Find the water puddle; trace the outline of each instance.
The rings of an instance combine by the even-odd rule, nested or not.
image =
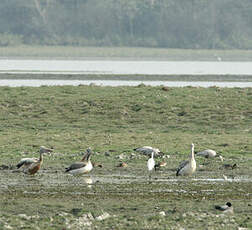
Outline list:
[[[252,179],[247,175],[239,176],[232,178],[206,178],[184,177],[171,177],[167,178],[162,176],[163,177],[158,177],[154,176],[150,179],[144,175],[132,175],[128,174],[124,175],[119,174],[105,175],[98,175],[82,176],[76,177],[71,175],[60,173],[55,174],[49,173],[43,173],[42,175],[30,176],[25,175],[22,173],[13,173],[7,176],[6,175],[8,170],[0,172],[0,190],[10,187],[20,188],[25,187],[43,187],[47,188],[62,187],[69,187],[77,185],[80,186],[104,185],[105,184],[123,185],[136,184],[161,184],[166,185],[186,183],[208,184],[223,183],[237,183],[235,182],[244,183],[252,183]]]

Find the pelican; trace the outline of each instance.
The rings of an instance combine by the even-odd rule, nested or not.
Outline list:
[[[223,161],[223,157],[219,154],[216,153],[216,151],[209,149],[207,149],[199,152],[195,152],[195,154],[198,156],[202,156],[206,158],[210,158],[219,157],[221,161]]]
[[[91,157],[92,152],[90,148],[88,148],[86,153],[80,162],[76,162],[71,165],[68,168],[67,167],[65,172],[67,172],[73,175],[79,175],[84,174],[90,172],[93,168],[93,166],[90,160],[90,155]]]
[[[222,206],[216,205],[215,204],[215,209],[222,211],[224,213],[233,213],[233,207],[231,203],[229,202],[226,203],[226,204]]]
[[[154,148],[149,146],[142,146],[144,147],[135,148],[134,151],[141,153],[145,155],[151,155],[154,150],[155,155],[156,154],[157,154],[161,153],[159,149],[158,148]]]
[[[194,145],[192,142],[191,147],[191,153],[189,159],[189,160],[181,162],[177,170],[176,176],[183,175],[189,175],[193,174],[196,170],[196,162],[194,156]]]
[[[147,166],[149,174],[149,179],[151,176],[151,170],[152,172],[155,166],[154,153],[156,152],[152,151],[151,155],[151,159],[150,157],[147,162]]]
[[[33,175],[38,172],[41,167],[41,166],[43,162],[43,153],[40,153],[40,158],[35,161],[35,162],[28,164],[24,170],[24,173],[28,174]],[[26,163],[23,163],[20,167],[24,164],[27,165],[27,163],[28,161],[29,163],[29,160],[24,162],[26,162]]]
[[[53,152],[53,149],[48,148],[44,146],[40,146],[39,154],[40,153],[49,153]]]

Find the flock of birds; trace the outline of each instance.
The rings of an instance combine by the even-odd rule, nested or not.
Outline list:
[[[37,173],[41,167],[43,163],[43,154],[53,152],[53,150],[52,149],[41,146],[39,152],[41,157],[37,158],[23,158],[19,161],[17,165],[16,165],[18,169],[22,167],[24,173],[31,175],[33,175]],[[88,148],[87,151],[83,157],[80,161],[81,162],[76,162],[72,164],[67,168],[66,168],[65,172],[67,172],[74,175],[79,175],[84,174],[89,172],[93,169],[93,165],[90,159],[92,153],[91,148]]]
[[[194,153],[194,145],[192,142],[191,147],[191,152],[188,160],[182,161],[179,165],[176,172],[176,176],[188,176],[193,174],[196,170],[196,165],[195,154],[202,156],[206,158],[213,158],[218,156],[222,162],[223,160],[222,156],[216,153],[216,151],[209,149],[200,152]],[[54,150],[41,146],[39,152],[41,157],[37,158],[23,158],[18,162],[17,167],[18,169],[22,167],[23,168],[23,172],[27,174],[32,175],[36,174],[40,169],[43,162],[43,153],[50,153]],[[92,153],[91,147],[89,147],[81,160],[72,164],[66,168],[65,172],[74,175],[79,175],[88,173],[92,170],[94,166],[90,160]],[[134,149],[134,151],[139,152],[146,155],[151,155],[147,162],[147,167],[149,174],[150,179],[152,171],[159,167],[165,166],[163,162],[156,164],[154,158],[155,154],[163,153],[159,149],[148,146],[138,148]],[[224,212],[232,213],[233,211],[232,203],[228,202],[223,206],[216,205],[215,208]],[[120,167],[126,167],[122,164],[126,164],[122,162]]]
[[[191,147],[191,152],[189,158],[189,160],[182,161],[179,165],[177,169],[176,176],[180,176],[180,175],[184,176],[191,175],[196,171],[196,165],[195,154],[199,155],[197,156],[202,156],[206,158],[210,158],[219,157],[221,161],[223,161],[223,157],[220,155],[216,153],[216,151],[209,149],[207,149],[203,151],[195,153],[194,150],[194,145],[192,142]],[[156,164],[154,158],[154,154],[160,154],[161,152],[157,149],[148,146],[144,146],[144,147],[134,149],[135,151],[150,155],[151,153],[151,158],[148,160],[147,165],[148,171],[151,172],[158,167],[162,167],[161,163]]]
[[[41,157],[37,158],[23,158],[18,162],[17,167],[18,169],[22,167],[24,173],[28,174],[33,175],[39,171],[43,162],[43,153],[50,153],[54,150],[52,149],[41,146],[39,152]],[[88,173],[93,169],[93,165],[90,159],[92,152],[90,146],[81,160],[72,164],[64,171],[74,175],[78,175]],[[184,176],[188,175],[192,175],[196,170],[196,165],[194,148],[194,144],[192,142],[191,147],[191,152],[188,160],[182,161],[179,165],[177,169],[176,176],[184,175]],[[154,158],[155,154],[159,154],[161,153],[159,149],[148,146],[133,149],[137,152],[147,155],[151,156],[147,162],[147,168],[150,174],[154,170],[155,170],[159,167],[165,166],[165,162],[160,162],[156,165]],[[213,150],[208,149],[203,151],[195,153],[206,158],[213,158],[219,156],[222,162],[223,158]],[[121,167],[125,167],[125,163],[121,163]],[[148,175],[151,176],[151,174]]]

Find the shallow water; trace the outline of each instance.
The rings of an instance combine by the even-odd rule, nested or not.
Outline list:
[[[229,178],[226,180],[223,178],[214,178],[202,177],[198,178],[192,177],[172,177],[167,174],[163,175],[155,175],[150,179],[145,175],[141,175],[121,174],[121,173],[109,175],[85,175],[76,177],[68,174],[62,173],[48,173],[44,172],[35,176],[31,176],[24,174],[20,171],[19,172],[6,170],[0,170],[0,191],[10,188],[25,188],[33,186],[43,187],[44,188],[71,187],[75,185],[82,186],[89,185],[90,188],[93,185],[99,185],[103,186],[105,184],[116,185],[143,184],[148,184],[150,183],[158,185],[168,185],[182,183],[210,184],[223,183],[252,183],[252,178],[248,176],[237,177],[233,178]]]
[[[157,75],[172,75],[170,74],[179,75],[225,75],[229,74],[236,75],[252,75],[252,62],[213,62],[191,61],[119,61],[112,61],[96,60],[92,61],[86,60],[18,60],[0,59],[0,72],[5,73],[21,73],[19,72],[28,73],[47,73],[64,74],[68,73],[75,74],[128,74],[130,75],[134,74]]]

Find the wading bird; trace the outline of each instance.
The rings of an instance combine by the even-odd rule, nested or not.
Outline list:
[[[192,142],[191,147],[191,153],[189,159],[189,160],[181,162],[177,170],[176,176],[183,175],[189,175],[193,174],[196,170],[196,162],[194,156],[194,145]]]
[[[147,166],[149,174],[149,178],[151,178],[151,173],[153,170],[155,166],[154,153],[156,152],[152,151],[151,155],[151,159],[150,157],[147,162]]]
[[[40,158],[29,164],[29,162],[28,164],[29,160],[23,161],[24,163],[20,167],[23,165],[27,165],[26,166],[24,170],[24,173],[31,175],[33,175],[38,172],[41,167],[41,166],[43,163],[43,153],[40,153]],[[32,159],[31,157],[30,159]],[[20,165],[19,163],[18,165]]]
[[[233,207],[231,203],[229,202],[226,203],[226,204],[222,206],[216,205],[215,204],[215,209],[222,211],[224,213],[233,213]]]
[[[93,169],[93,166],[90,160],[90,155],[91,157],[92,152],[90,148],[88,148],[86,153],[80,162],[76,162],[71,165],[68,168],[67,167],[65,172],[67,172],[73,175],[79,175],[83,174],[88,173]]]
[[[206,158],[212,158],[219,157],[222,162],[223,160],[223,159],[221,155],[216,153],[216,151],[209,149],[207,149],[199,152],[195,152],[196,156],[202,156]]]
[[[134,151],[141,153],[145,155],[151,155],[152,151],[153,152],[156,154],[157,154],[161,153],[159,149],[148,146],[142,146],[144,147],[135,148]]]

